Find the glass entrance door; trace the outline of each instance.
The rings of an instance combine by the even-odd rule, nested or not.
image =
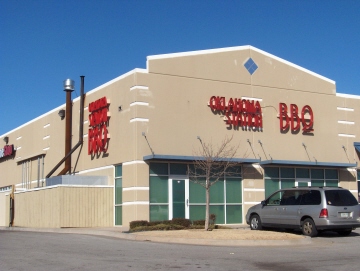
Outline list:
[[[189,218],[189,206],[188,197],[189,199],[188,193],[189,189],[188,188],[188,180],[180,179],[172,179],[171,182],[171,190],[170,194],[171,200],[170,202],[172,206],[170,210],[171,210],[170,218]]]

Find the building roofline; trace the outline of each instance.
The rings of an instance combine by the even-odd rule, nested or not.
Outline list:
[[[335,81],[316,73],[302,67],[286,60],[281,58],[259,49],[250,45],[246,45],[244,46],[228,47],[215,49],[211,49],[194,51],[174,53],[156,55],[152,55],[147,57],[147,70],[148,68],[148,61],[151,60],[182,57],[187,56],[202,55],[207,54],[211,54],[227,52],[236,51],[248,50],[252,50],[267,56],[285,64],[293,67],[297,69],[319,78],[332,84],[335,84]]]
[[[360,95],[347,94],[341,93],[336,93],[336,96],[339,97],[345,98],[356,99],[360,99]]]
[[[145,69],[138,69],[138,68],[132,70],[109,81],[85,93],[86,95],[94,93],[107,86],[128,76],[135,73],[145,73],[149,72]],[[61,109],[65,107],[65,103],[61,105],[37,117],[7,132],[2,135],[0,135],[0,137],[3,137],[20,129],[48,115]],[[73,102],[80,100],[80,96],[73,99]]]
[[[244,46],[229,47],[213,49],[200,50],[185,52],[172,53],[155,55],[147,56],[147,60],[160,59],[173,58],[180,57],[196,55],[219,53],[235,51],[248,50],[253,48],[252,46],[248,45]]]
[[[0,135],[0,137],[3,137],[20,129],[28,125],[29,124],[34,122],[52,113],[61,109],[66,105],[64,104],[61,105],[39,116],[19,126],[15,128],[14,129],[7,132],[2,135]]]
[[[136,68],[111,80],[91,90],[87,92],[86,91],[86,95],[94,93],[105,87],[123,79],[124,78],[132,74],[137,73],[148,73],[148,70],[146,69],[142,69]],[[76,97],[78,98],[73,99],[74,102],[80,99],[80,97]]]

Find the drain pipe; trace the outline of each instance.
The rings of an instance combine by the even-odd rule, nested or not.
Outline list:
[[[72,115],[71,111],[72,111],[71,107],[68,112],[68,104],[71,106],[71,92],[74,90],[73,85],[73,80],[68,79],[64,81],[65,91],[67,91],[66,104],[66,134],[65,151],[66,155],[46,176],[46,178],[50,178],[55,171],[59,168],[61,164],[65,161],[65,166],[63,170],[58,174],[58,176],[66,174],[67,172],[71,172],[71,155],[79,146],[83,144],[83,133],[84,111],[84,101],[85,97],[84,90],[84,76],[80,76],[81,80],[80,95],[80,109],[79,132],[79,140],[77,144],[71,149],[71,119]],[[70,103],[67,102],[70,97]],[[72,82],[72,85],[68,84]],[[68,121],[68,115],[70,116]]]

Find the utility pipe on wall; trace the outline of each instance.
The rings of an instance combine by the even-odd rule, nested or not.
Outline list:
[[[42,188],[44,185],[44,154],[42,157],[42,172],[41,176],[42,182]]]
[[[40,157],[38,157],[38,163],[37,178],[37,187],[40,187]]]

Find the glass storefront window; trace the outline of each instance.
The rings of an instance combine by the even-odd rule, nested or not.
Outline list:
[[[338,171],[335,169],[325,169],[325,179],[329,179],[338,180]]]
[[[265,198],[269,197],[270,195],[279,189],[280,189],[280,183],[279,179],[265,179]]]
[[[241,224],[242,222],[242,205],[227,205],[226,208],[226,223],[229,224]]]
[[[210,205],[210,214],[215,214],[216,216],[215,224],[225,224],[225,210],[224,205]]]
[[[150,169],[149,167],[150,173],[150,175],[168,175],[168,164],[166,163],[150,163]]]
[[[192,178],[190,177],[193,176],[195,175],[196,176],[202,176],[206,175],[204,170],[197,168],[192,164],[190,164],[189,167],[189,172],[191,176],[188,177]]]
[[[150,221],[160,221],[167,220],[169,219],[168,214],[168,205],[150,205]]]
[[[211,186],[210,191],[210,203],[224,203],[224,181],[218,181]]]
[[[311,179],[322,179],[323,181],[324,177],[324,170],[322,169],[311,169]]]
[[[269,167],[265,167],[265,195],[266,197],[270,196],[273,192],[281,188],[289,188],[295,186],[295,179],[297,182],[299,187],[306,186],[311,182],[311,186],[329,186],[338,187],[338,169],[323,169],[315,168],[317,169],[297,168],[280,168],[280,178],[275,178],[270,176],[276,176],[276,168]],[[296,179],[291,176],[296,176]]]
[[[265,178],[278,179],[279,177],[279,168],[277,167],[266,167],[265,170]]]
[[[287,188],[291,188],[295,186],[295,179],[285,179],[283,180],[282,178],[281,183],[281,189]]]
[[[122,204],[122,178],[118,178],[120,179],[115,179],[115,203],[116,205],[121,204]]]
[[[190,210],[189,208],[190,215],[190,219],[191,221],[198,220],[204,220],[205,218],[205,212],[206,208],[205,205],[190,205]]]
[[[115,211],[115,225],[122,225],[122,179],[122,165],[119,165],[115,166],[115,187],[114,191],[115,195],[115,204],[114,209],[115,207],[114,213]]]
[[[188,192],[181,191],[175,187],[178,185],[174,181],[178,181],[175,177],[183,176],[187,176],[188,170],[188,165],[180,163],[150,163],[149,176],[149,193],[150,205],[149,209],[150,217],[150,221],[166,220],[169,219],[169,213],[174,214],[171,216],[185,216],[186,212],[178,212],[187,201],[177,199],[176,195],[174,195],[174,191],[180,191],[180,194],[188,193],[189,197],[188,205],[189,211],[189,220],[203,220],[205,216],[206,190],[202,185],[194,182],[189,175]],[[242,190],[241,167],[232,168],[227,177],[216,182],[210,187],[210,214],[216,214],[216,223],[220,224],[224,224],[226,219],[228,224],[235,223],[242,223]],[[205,185],[205,180],[197,177],[197,181],[202,181]],[[194,170],[194,166],[190,164],[191,170]],[[169,202],[169,195],[172,198],[172,202]],[[173,191],[168,191],[171,186]],[[173,180],[172,184],[169,180]]]
[[[242,194],[241,179],[237,178],[227,178],[226,181],[226,203],[242,203]]]
[[[211,172],[210,175],[212,176],[216,176],[223,175],[224,169],[225,168],[221,166],[219,167],[212,167],[210,171]]]
[[[309,169],[303,168],[296,168],[296,178],[310,178],[310,173]]]
[[[188,172],[187,165],[188,164],[170,164],[170,174],[173,175],[187,175],[187,170]]]
[[[320,187],[324,186],[324,180],[323,179],[321,180],[311,180],[311,186],[316,186]]]
[[[115,206],[115,225],[122,225],[122,206]]]
[[[150,203],[168,203],[168,177],[166,176],[150,176]]]
[[[204,220],[205,218],[205,212],[206,208],[205,205],[192,205],[194,206],[190,206],[190,220]],[[225,224],[225,218],[224,205],[210,205],[210,214],[214,214],[216,215],[216,219],[215,223],[218,224]]]
[[[242,170],[241,172],[241,166],[235,166],[233,167],[229,167],[226,172],[227,178],[232,177],[230,178],[235,177],[241,177]]]
[[[338,181],[336,180],[326,180],[325,183],[326,181],[326,186],[331,187],[338,187]]]
[[[189,184],[189,198],[190,204],[195,203],[204,203],[205,205],[206,199],[206,192],[205,188],[201,185],[190,181]]]
[[[116,166],[115,167],[115,177],[122,177],[122,166],[120,165]]]
[[[293,168],[280,168],[280,174],[281,178],[295,178],[295,169]]]

